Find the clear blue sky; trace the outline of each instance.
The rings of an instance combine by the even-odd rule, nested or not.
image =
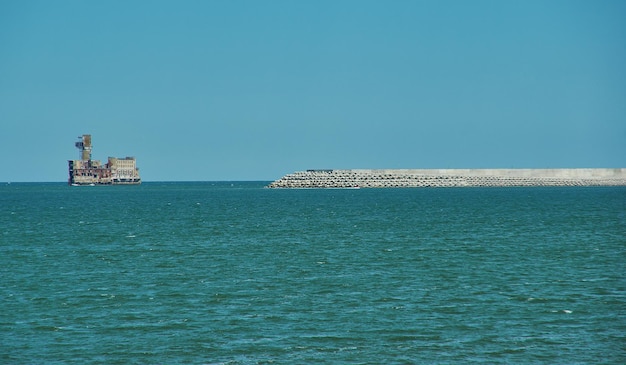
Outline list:
[[[278,1],[65,1],[0,0],[0,181],[67,181],[67,159],[77,159],[76,136],[92,133],[95,158],[136,156],[144,181],[179,180],[272,180],[292,171],[316,168],[463,168],[626,167],[626,1],[504,1],[384,1],[344,0]]]

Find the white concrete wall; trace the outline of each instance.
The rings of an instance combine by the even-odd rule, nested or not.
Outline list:
[[[626,168],[616,168],[614,169],[365,169],[343,170],[315,170],[301,171],[286,175],[270,184],[270,188],[317,188],[380,187],[443,187],[466,186],[617,186],[626,186]]]

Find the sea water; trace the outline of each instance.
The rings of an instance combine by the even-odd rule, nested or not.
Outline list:
[[[0,364],[457,364],[476,363],[513,364],[622,364],[626,362],[626,188],[463,188],[266,190],[263,182],[212,183],[145,183],[140,186],[69,187],[64,184],[3,184],[0,189]]]

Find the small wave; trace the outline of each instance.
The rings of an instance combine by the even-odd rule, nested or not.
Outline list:
[[[580,280],[583,282],[593,282],[604,281],[609,280],[609,278],[603,277],[601,278],[587,278]]]

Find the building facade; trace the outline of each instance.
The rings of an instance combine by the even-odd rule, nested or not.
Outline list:
[[[104,185],[127,184],[135,185],[141,183],[141,179],[139,174],[139,170],[136,165],[136,159],[132,157],[119,158],[109,157],[107,163],[103,165],[99,160],[92,160],[91,152],[92,150],[91,135],[81,135],[75,145],[79,150],[79,160],[68,160],[69,172],[68,184],[73,185]]]

